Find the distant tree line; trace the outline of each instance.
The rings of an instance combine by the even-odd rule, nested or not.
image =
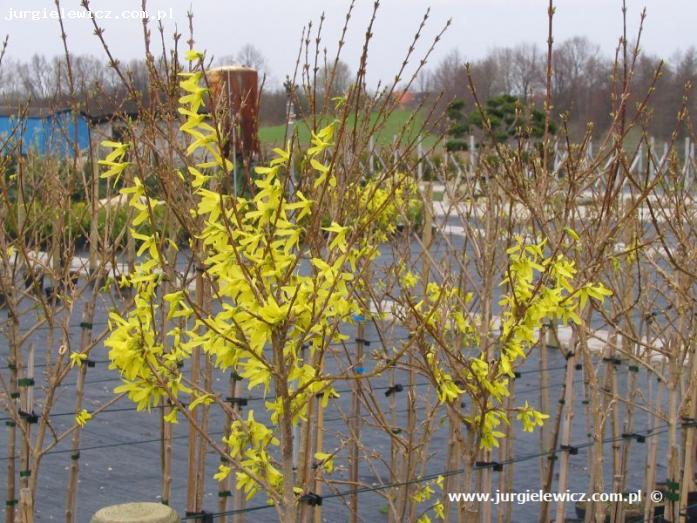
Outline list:
[[[462,100],[459,109],[464,115],[470,113],[476,108],[470,88],[470,78],[482,105],[503,95],[511,95],[540,110],[543,106],[546,80],[546,51],[535,45],[523,44],[514,47],[496,48],[480,59],[469,61],[469,76],[466,67],[467,60],[456,51],[452,52],[432,70],[421,78],[420,89],[436,94],[443,93],[441,114],[447,111],[447,106],[454,100]],[[611,122],[611,102],[613,89],[616,94],[621,87],[613,84],[614,57],[603,55],[599,47],[584,37],[574,37],[555,46],[553,53],[552,88],[553,116],[558,123],[564,114],[571,135],[577,138],[583,135],[590,121],[596,131],[606,130]],[[649,132],[658,139],[667,139],[675,128],[676,116],[681,106],[684,95],[688,95],[688,106],[695,110],[696,98],[685,88],[689,84],[695,85],[697,78],[697,50],[692,48],[677,53],[668,59],[646,54],[639,54],[632,83],[632,95],[627,105],[628,117],[636,113],[637,104],[642,101],[653,84],[655,88],[651,95],[648,114],[645,118]],[[621,83],[621,70],[616,77]]]
[[[470,77],[482,104],[503,95],[514,96],[527,106],[542,109],[546,78],[546,51],[536,45],[521,44],[517,46],[492,49],[483,58],[468,61],[457,51],[452,51],[437,66],[423,74],[413,89],[440,99],[435,121],[443,122],[441,130],[447,130],[446,118],[437,119],[438,115],[447,116],[448,105],[454,100],[460,100],[459,112],[470,115],[476,106],[470,90]],[[553,53],[552,96],[555,121],[559,122],[564,114],[571,136],[581,137],[591,121],[596,131],[606,130],[611,122],[610,100],[614,88],[612,80],[615,66],[613,57],[602,54],[599,47],[584,37],[574,37],[556,45]],[[676,53],[664,62],[662,58],[646,54],[639,55],[632,82],[634,94],[627,106],[630,114],[655,81],[647,120],[650,133],[660,139],[669,139],[688,84],[697,84],[697,50],[691,49]],[[0,104],[13,105],[31,100],[36,105],[60,105],[66,103],[68,87],[64,60],[36,55],[26,61],[7,59],[0,71]],[[76,95],[83,101],[105,96],[126,96],[115,73],[101,60],[91,55],[75,55],[72,60]],[[263,125],[277,125],[285,122],[288,96],[285,88],[278,83],[265,82],[261,97],[260,118]],[[262,79],[270,75],[266,59],[252,44],[246,44],[235,54],[218,57],[211,65],[235,63],[256,67]],[[343,92],[352,82],[352,73],[346,64],[340,62],[331,93],[324,93],[322,88],[327,78],[323,68],[317,72],[317,97],[334,96]],[[147,68],[145,60],[132,60],[126,67],[135,85],[148,99]],[[298,113],[306,114],[308,108],[301,98]],[[689,106],[695,107],[695,97],[688,93]],[[466,67],[467,61],[470,68],[469,76]]]

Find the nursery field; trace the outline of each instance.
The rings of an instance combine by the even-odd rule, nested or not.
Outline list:
[[[437,141],[436,137],[428,132],[424,125],[424,115],[405,109],[397,109],[388,115],[381,123],[379,129],[374,135],[374,145],[389,146],[397,136],[404,144],[413,141],[421,136],[423,146],[427,149],[431,148]],[[278,147],[283,144],[286,131],[286,125],[278,125],[276,126],[261,126],[259,133],[259,138],[263,145]],[[310,143],[310,126],[304,119],[295,123],[295,131],[301,143],[306,144]],[[378,114],[374,113],[370,117],[370,125],[374,125],[378,119]],[[349,116],[348,121],[352,123],[353,117]]]
[[[628,37],[627,6],[622,2],[623,34],[609,61],[585,39],[555,40],[556,2],[548,0],[546,47],[495,48],[485,59],[466,62],[455,52],[431,71],[436,48],[453,22],[448,16],[433,28],[430,8],[417,20],[401,56],[372,83],[380,2],[349,2],[336,38],[325,44],[325,14],[302,28],[294,71],[266,106],[310,107],[312,113],[258,130],[267,64],[251,44],[232,56],[199,48],[192,7],[172,27],[139,18],[142,60],[122,60],[126,39],[97,16],[84,17],[100,58],[73,55],[59,0],[55,2],[64,56],[3,62],[10,37],[0,44],[1,97],[0,190],[0,482],[4,523],[87,523],[100,508],[120,514],[147,510],[139,501],[184,522],[510,523],[697,522],[697,160],[690,88],[697,80],[692,50],[669,65],[642,54],[643,12],[635,41]],[[351,52],[351,67],[339,57]]]
[[[406,319],[407,289],[395,290],[378,299],[376,294],[365,303],[364,319],[349,322],[340,327],[347,340],[326,345],[324,371],[338,376],[350,365],[358,347],[365,354],[361,372],[369,375],[358,392],[348,379],[335,382],[336,394],[323,409],[321,422],[322,448],[333,454],[333,472],[322,488],[321,518],[343,519],[357,500],[360,520],[389,522],[389,504],[404,486],[395,476],[395,465],[401,458],[400,442],[385,431],[386,424],[394,434],[428,434],[428,444],[413,450],[419,461],[418,473],[408,481],[417,493],[426,488],[439,492],[439,477],[459,478],[465,469],[449,467],[452,430],[447,411],[428,375],[410,373],[407,367],[384,368],[385,354],[410,346],[414,337]],[[506,402],[545,405],[552,422],[546,429],[560,439],[559,425],[569,387],[575,413],[568,426],[567,489],[574,493],[588,490],[588,475],[600,453],[609,456],[616,447],[633,456],[626,464],[623,487],[626,492],[646,491],[648,470],[658,479],[668,477],[668,467],[659,457],[667,453],[669,424],[654,413],[670,412],[669,396],[661,378],[672,367],[662,348],[669,338],[666,319],[657,314],[652,324],[642,312],[634,311],[630,319],[647,328],[645,347],[624,352],[620,334],[599,314],[589,324],[581,346],[573,328],[554,322],[517,368]],[[90,328],[95,339],[80,387],[81,407],[95,415],[82,429],[78,446],[67,438],[55,443],[42,457],[35,516],[38,521],[61,519],[65,509],[66,483],[72,462],[81,463],[77,488],[77,521],[85,521],[102,506],[136,500],[162,501],[163,465],[166,461],[171,479],[168,503],[183,516],[187,515],[188,427],[181,422],[165,433],[161,406],[139,412],[124,396],[115,401],[114,389],[121,381],[118,371],[109,369],[109,354],[102,342],[109,312],[129,307],[128,295],[98,293]],[[388,280],[396,260],[404,260],[417,270],[433,267],[433,282],[444,283],[443,271],[456,264],[469,275],[468,288],[477,289],[484,285],[477,261],[477,241],[486,240],[491,197],[460,198],[458,191],[487,193],[474,177],[456,190],[450,182],[423,182],[422,195],[440,194],[437,199],[428,200],[422,218],[433,225],[430,239],[426,230],[398,233],[380,246],[380,254],[372,263],[375,282]],[[40,413],[50,391],[50,410],[43,419],[53,435],[71,430],[75,422],[75,370],[57,387],[50,385],[47,365],[33,353],[58,336],[70,347],[79,347],[86,323],[63,308],[52,319],[55,327],[35,323],[41,312],[25,314],[16,331],[29,351],[33,383],[32,410]],[[545,465],[562,455],[560,442],[548,448],[538,433],[509,431],[505,446],[493,450],[486,464],[474,465],[474,474],[492,470],[495,488],[516,493],[545,490]],[[230,488],[210,480],[219,467],[220,457],[209,449],[203,464],[202,508],[217,520],[242,521],[243,517],[272,522],[278,517],[263,493],[236,502]],[[612,397],[633,399],[612,404],[620,425],[598,431],[597,416],[593,411],[594,379],[604,381]],[[244,385],[234,393],[241,416],[253,409],[257,421],[274,426],[263,403],[274,398],[274,391],[248,390]],[[597,219],[599,209],[598,188],[578,194],[577,219]],[[500,219],[515,218],[520,224],[510,230],[511,236],[529,234],[522,225],[530,217],[528,209],[504,205],[498,212]],[[227,414],[213,404],[208,414],[207,434],[218,439],[225,435]],[[192,295],[197,289],[191,274],[192,252],[181,250],[175,266]],[[652,271],[655,264],[668,271],[666,260],[659,260],[660,245],[644,245],[640,271]],[[658,223],[665,224],[668,214],[652,218],[644,203],[636,214],[640,230],[649,237]],[[222,397],[229,395],[230,377],[211,368],[208,390]],[[511,506],[514,521],[533,521],[541,507],[530,503]],[[121,254],[108,265],[116,280],[129,270],[128,257]],[[77,251],[70,265],[76,274],[87,274],[88,251]],[[77,311],[87,306],[89,280],[76,280],[75,287],[87,293],[69,305]],[[659,292],[647,308],[658,311],[670,311],[670,299]],[[583,506],[567,503],[563,513],[569,518],[576,517]],[[605,459],[600,470],[608,478],[613,474],[613,459]],[[352,447],[358,437],[359,463],[352,467]],[[17,307],[31,312],[33,299],[29,294]],[[438,336],[423,334],[422,344],[438,343]],[[466,357],[477,358],[478,347],[464,347]],[[7,447],[9,431],[0,432],[0,448]],[[35,258],[37,265],[51,265],[45,254]],[[180,368],[184,376],[192,373],[190,361]],[[5,342],[0,357],[12,361]],[[492,318],[500,318],[502,308],[495,304]],[[2,331],[7,338],[12,326],[4,321]],[[631,201],[635,196],[627,190],[620,199]],[[492,297],[497,304],[503,295],[497,288]],[[613,247],[615,253],[626,252],[624,243]],[[667,249],[676,244],[666,233]],[[57,354],[49,350],[46,362]],[[560,480],[556,471],[551,485]],[[677,438],[686,436],[678,427]],[[360,488],[351,487],[357,477]],[[578,350],[582,357],[568,356]]]
[[[91,514],[103,506],[134,501],[161,501],[161,468],[165,441],[162,436],[162,413],[159,407],[141,413],[124,398],[114,402],[114,387],[121,381],[117,372],[108,369],[109,354],[100,343],[89,354],[94,363],[85,374],[83,407],[92,412],[105,408],[81,430],[79,453],[81,471],[78,486],[78,521],[88,521]],[[425,377],[410,378],[408,371],[398,369],[367,380],[364,386],[370,401],[360,413],[361,464],[358,471],[360,482],[360,519],[367,521],[387,521],[387,502],[384,497],[394,491],[389,470],[377,456],[388,460],[395,447],[381,425],[380,416],[387,415],[394,427],[407,427],[409,411],[417,424],[426,423],[432,432],[426,459],[414,484],[426,486],[443,473],[451,472],[444,468],[448,443],[447,415]],[[327,450],[340,449],[334,459],[335,472],[330,486],[325,491],[321,518],[344,520],[353,489],[342,484],[349,481],[350,456],[345,442],[351,439],[353,389],[347,384],[337,386],[340,396],[330,401],[324,413],[324,445]],[[564,396],[569,339],[559,330],[562,348],[539,346],[519,369],[511,397],[517,402],[539,403],[546,393],[555,407]],[[43,494],[36,502],[36,521],[51,521],[63,518],[66,481],[71,459],[76,453],[67,440],[48,451],[41,463],[42,472],[37,486]],[[510,448],[502,462],[512,481],[512,492],[525,492],[540,483],[540,454],[549,455],[540,451],[539,435],[521,433],[510,439]],[[571,430],[573,446],[580,450],[570,457],[569,490],[585,492],[593,437],[588,437],[594,419],[588,408],[579,405]],[[183,516],[186,512],[187,428],[180,424],[174,427],[167,444],[171,446],[172,495],[168,502]],[[646,392],[636,408],[649,408],[659,383],[644,370],[634,373],[629,359],[616,366],[617,395],[628,395],[639,389]],[[380,331],[369,325],[361,331],[367,354],[379,355],[385,347],[398,347],[408,340],[408,330],[388,320]],[[67,379],[56,392],[49,422],[52,431],[61,432],[73,424],[76,381]],[[646,413],[636,412],[631,431],[656,442],[659,455],[665,452],[666,425]],[[632,459],[628,467],[625,488],[629,491],[640,491],[645,483],[646,457],[640,457],[648,445],[632,442]],[[450,249],[463,250],[463,239],[452,232],[458,221],[451,218],[440,220],[439,229],[449,224],[451,233],[438,234],[430,249],[437,264]],[[277,522],[277,516],[261,494],[252,498],[238,512],[257,521]],[[337,371],[346,365],[345,353],[353,350],[358,333],[354,328],[344,330],[350,341],[333,346],[327,361],[327,372]],[[253,409],[259,421],[269,422],[261,405],[271,396],[243,390],[237,394],[248,402],[241,410]],[[581,366],[572,373],[577,403],[586,402],[590,391]],[[213,481],[204,490],[204,509],[216,515],[221,492]],[[225,434],[224,412],[212,409],[208,429],[210,436],[218,438]],[[99,301],[93,322],[93,329],[105,329],[108,311],[114,307],[111,300]],[[46,385],[41,363],[36,363],[34,402],[43,404]],[[540,507],[529,503],[515,508],[515,521],[533,521]],[[37,348],[46,342],[47,328],[34,329],[25,342]],[[73,320],[65,324],[71,345],[78,345],[82,327]],[[210,478],[216,472],[220,458],[211,452],[206,459],[205,474]],[[224,396],[227,386],[225,375],[216,377],[210,389]],[[386,246],[376,265],[389,267],[393,255]],[[368,357],[364,365],[367,372],[380,367],[380,358]],[[608,436],[601,443],[606,449],[626,439]],[[601,351],[588,359],[594,366],[603,366]],[[7,447],[7,430],[0,432],[0,448]],[[411,242],[411,254],[419,258],[420,244]],[[391,305],[373,303],[371,308],[389,311]],[[665,464],[655,464],[658,476],[666,474]],[[565,510],[570,519],[577,514],[572,503]],[[604,464],[605,474],[611,474],[611,462]],[[398,383],[400,392],[385,394]],[[0,356],[4,361],[8,357],[6,344]],[[620,407],[619,416],[625,420],[626,410]],[[187,365],[181,370],[187,374],[191,370]],[[227,516],[214,516],[217,522]]]

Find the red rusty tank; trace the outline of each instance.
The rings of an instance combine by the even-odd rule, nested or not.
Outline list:
[[[258,125],[259,102],[258,97],[258,74],[255,69],[243,66],[234,65],[219,67],[208,70],[207,75],[213,109],[222,120],[221,124],[226,136],[225,152],[228,157],[233,153],[243,158],[246,163],[257,157],[259,152]]]

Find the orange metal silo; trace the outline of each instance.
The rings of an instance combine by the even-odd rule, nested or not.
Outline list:
[[[207,72],[213,110],[220,119],[226,137],[225,152],[228,157],[233,154],[244,159],[245,164],[257,157],[259,152],[258,123],[259,104],[258,95],[258,74],[256,70],[248,67],[240,66],[224,66],[211,69]]]

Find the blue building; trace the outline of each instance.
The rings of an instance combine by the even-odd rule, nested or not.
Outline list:
[[[32,152],[37,154],[64,157],[73,156],[75,144],[81,152],[89,148],[90,140],[90,122],[87,116],[81,112],[75,113],[69,109],[53,110],[42,108],[0,106],[0,149],[6,154],[19,152],[23,155]]]

